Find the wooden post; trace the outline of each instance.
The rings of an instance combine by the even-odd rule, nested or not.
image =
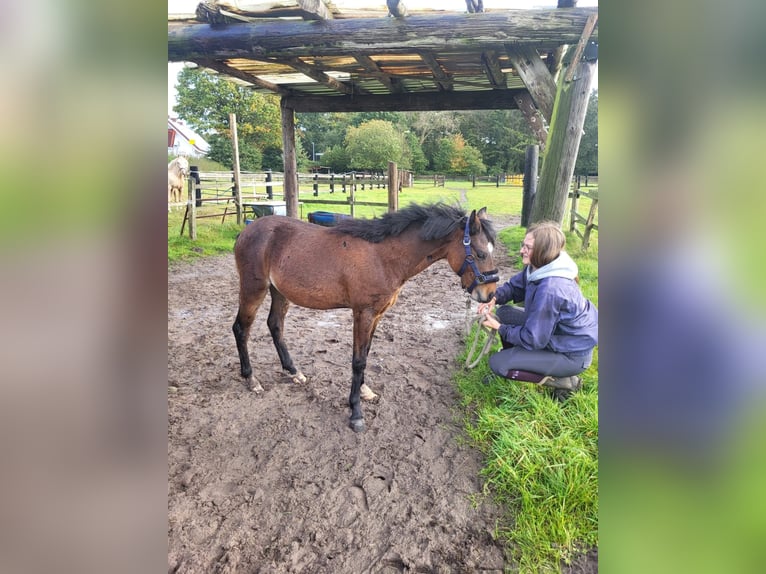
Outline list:
[[[298,218],[298,193],[297,162],[295,148],[295,132],[294,109],[286,106],[284,97],[282,98],[280,107],[281,111],[284,159],[284,181],[283,183],[284,197],[286,204],[286,215],[294,218]]]
[[[314,179],[313,186],[313,195],[318,198],[318,174],[314,172],[313,181]]]
[[[189,215],[189,235],[191,240],[197,240],[196,209],[196,189],[200,184],[199,170],[198,166],[190,166],[190,175],[188,183],[188,192],[187,211]]]
[[[388,208],[389,212],[394,212],[398,210],[398,200],[399,182],[397,164],[394,162],[388,161]]]
[[[335,174],[333,173],[331,173],[330,182],[330,192],[331,194],[334,193],[334,182]]]
[[[529,224],[546,219],[562,223],[566,208],[566,201],[580,144],[595,62],[581,60],[570,65],[576,67],[576,71],[571,82],[564,80],[571,75],[567,73],[560,73],[555,106],[546,144],[546,152],[541,171],[539,185],[541,191],[537,195],[532,208]]]
[[[355,216],[355,172],[351,172],[351,176],[350,180],[348,200],[350,204],[350,214],[353,219]]]
[[[577,214],[579,194],[579,188],[575,187],[572,191],[572,196],[570,216],[570,226],[569,228],[570,232],[574,232],[576,227],[577,219]]]
[[[521,226],[525,228],[529,226],[529,219],[537,189],[537,175],[538,169],[539,145],[528,145],[525,154],[525,164],[523,180],[523,194],[522,203]]]
[[[273,187],[267,184],[266,188],[267,198],[270,200],[274,199],[273,198]],[[266,182],[271,182],[272,180],[272,171],[269,169],[266,173]]]
[[[238,143],[237,127],[236,114],[230,112],[229,119],[232,137],[235,187],[235,199],[237,218],[237,224],[242,225],[242,200],[240,180],[240,169]]]
[[[475,174],[472,174],[471,177],[472,183],[472,187],[476,187],[476,178]]]

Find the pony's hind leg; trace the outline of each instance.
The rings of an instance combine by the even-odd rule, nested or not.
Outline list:
[[[293,381],[297,383],[302,383],[306,382],[306,378],[303,373],[296,369],[289,353],[283,339],[284,323],[284,319],[289,308],[290,302],[271,284],[270,291],[272,301],[269,315],[267,323],[269,329],[283,369],[289,373]]]
[[[258,308],[265,297],[266,291],[265,286],[259,290],[250,291],[245,289],[244,285],[240,286],[240,302],[238,312],[232,328],[236,343],[240,360],[241,376],[246,379],[248,387],[251,391],[258,393],[263,391],[262,386],[253,376],[248,350],[248,343],[250,330]]]

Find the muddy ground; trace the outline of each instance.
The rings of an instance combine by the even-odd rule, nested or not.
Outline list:
[[[395,305],[380,321],[368,359],[366,381],[380,397],[375,403],[363,403],[367,431],[358,435],[348,428],[352,327],[351,310],[317,311],[293,306],[286,317],[285,338],[295,363],[309,379],[305,385],[294,384],[283,374],[265,323],[269,302],[268,295],[253,325],[250,348],[254,372],[266,391],[258,396],[248,391],[239,375],[239,363],[231,328],[237,308],[237,277],[232,254],[173,266],[168,277],[168,571],[180,573],[290,573],[502,572],[513,567],[493,533],[503,514],[483,493],[480,453],[467,445],[459,420],[457,392],[451,382],[466,320],[465,299],[457,275],[441,260],[406,284]],[[580,559],[571,571],[596,572],[595,553]],[[508,258],[497,260],[503,281],[512,272]]]

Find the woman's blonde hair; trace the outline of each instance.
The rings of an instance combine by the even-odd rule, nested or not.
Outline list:
[[[553,221],[544,220],[533,224],[527,229],[527,234],[531,234],[534,238],[534,245],[530,257],[530,262],[533,267],[539,268],[549,263],[557,258],[565,247],[566,239],[564,234],[561,229],[559,224]]]

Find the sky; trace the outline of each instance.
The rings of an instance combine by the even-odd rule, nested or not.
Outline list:
[[[175,103],[176,94],[175,85],[177,73],[183,68],[183,63],[168,62],[168,113],[173,115],[172,108]],[[168,13],[194,13],[199,0],[168,0]],[[516,9],[548,8],[557,6],[557,1],[535,0],[514,0],[512,6]],[[374,0],[334,0],[341,10],[344,6],[366,6],[384,8],[386,3],[382,0],[378,2]],[[433,0],[403,0],[407,7],[414,10],[421,9],[433,9]],[[445,10],[465,11],[465,0],[442,0],[439,5]],[[485,9],[489,10],[493,8],[502,9],[508,9],[508,0],[484,0]],[[581,0],[577,3],[578,7],[598,6],[598,0]],[[597,86],[598,79],[597,72],[594,78],[594,86]],[[247,3],[240,1],[240,6]]]

